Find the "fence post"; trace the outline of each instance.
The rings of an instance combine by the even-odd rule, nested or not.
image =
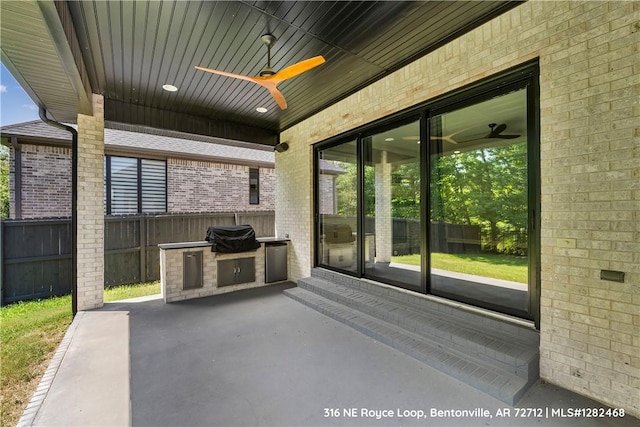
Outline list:
[[[140,257],[140,279],[142,283],[147,282],[146,269],[146,250],[147,240],[146,236],[147,224],[147,219],[143,214],[139,221],[139,239],[140,249],[139,253]]]

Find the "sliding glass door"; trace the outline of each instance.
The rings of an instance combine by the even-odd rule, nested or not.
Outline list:
[[[421,253],[420,190],[421,177],[420,148],[420,121],[413,122],[377,133],[363,138],[364,182],[364,238],[365,276],[380,280],[403,287],[416,290],[421,290]]]
[[[440,99],[318,145],[316,149],[316,265],[419,292],[438,296],[528,319],[539,320],[539,218],[539,155],[537,67],[531,66],[507,76]]]
[[[350,272],[358,272],[357,246],[358,236],[358,175],[357,148],[356,141],[354,140],[318,151],[316,164],[317,178],[318,233],[317,246],[317,260],[318,264]]]
[[[504,312],[526,317],[529,310],[528,280],[529,218],[527,99],[527,89],[524,88],[430,117],[430,221],[429,244],[431,293]]]

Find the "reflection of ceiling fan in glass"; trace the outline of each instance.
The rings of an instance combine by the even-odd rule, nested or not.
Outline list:
[[[515,135],[511,134],[503,135],[502,132],[506,130],[507,126],[506,124],[497,125],[496,123],[492,123],[488,125],[490,128],[490,132],[486,135],[482,137],[464,141],[456,141],[453,137],[456,135],[469,129],[469,128],[464,129],[445,136],[431,136],[430,139],[433,140],[441,140],[450,143],[455,144],[466,143],[479,140],[486,139],[512,139],[517,138],[521,135]]]

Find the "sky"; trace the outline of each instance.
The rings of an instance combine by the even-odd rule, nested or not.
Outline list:
[[[28,121],[39,120],[38,108],[3,64],[0,67],[0,126],[4,126]]]

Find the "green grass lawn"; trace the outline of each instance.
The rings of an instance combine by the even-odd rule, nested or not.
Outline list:
[[[433,268],[500,279],[522,283],[528,283],[528,270],[526,257],[520,257],[504,255],[486,254],[454,254],[434,253],[431,257],[431,263]],[[392,257],[392,262],[414,265],[420,265],[420,255],[414,254],[414,255],[398,256]]]
[[[104,301],[109,302],[138,297],[159,294],[161,293],[159,281],[146,283],[130,285],[123,285],[106,289],[104,295]]]
[[[14,426],[17,422],[35,389],[58,345],[65,333],[72,319],[70,296],[16,303],[0,308],[0,346],[0,426]],[[105,289],[105,302],[161,293],[159,281],[137,285],[127,285]]]

